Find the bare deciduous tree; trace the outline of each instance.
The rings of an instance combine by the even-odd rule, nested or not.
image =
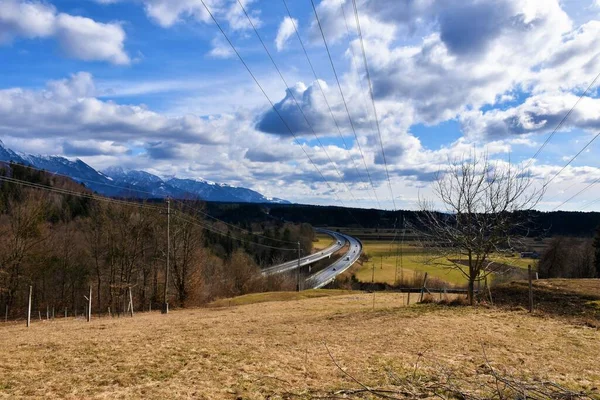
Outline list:
[[[432,189],[440,202],[421,201],[419,214],[416,228],[420,230],[426,246],[434,251],[435,258],[440,264],[449,266],[462,272],[468,281],[468,295],[470,304],[474,304],[474,292],[475,282],[485,279],[494,270],[489,256],[494,252],[513,251],[521,229],[526,229],[527,221],[523,220],[524,211],[530,210],[538,204],[544,192],[543,187],[537,188],[533,185],[533,181],[525,171],[510,164],[490,161],[487,155],[479,156],[473,153],[470,157],[450,162],[447,170],[439,173]],[[459,260],[455,259],[457,254],[461,255]]]

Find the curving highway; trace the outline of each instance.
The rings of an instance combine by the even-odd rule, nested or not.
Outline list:
[[[304,266],[312,264],[320,260],[331,257],[331,255],[341,249],[346,243],[346,235],[341,234],[333,231],[317,228],[316,231],[328,234],[334,238],[334,244],[325,249],[324,249],[319,252],[311,254],[305,257],[300,258],[300,263],[298,263],[298,259],[290,261],[263,269],[262,272],[263,275],[269,275],[287,272]]]
[[[324,269],[310,276],[306,279],[304,287],[308,289],[319,289],[334,281],[337,276],[345,271],[353,265],[359,258],[362,252],[362,243],[357,239],[353,237],[335,232],[321,230],[327,233],[334,233],[342,238],[342,243],[349,242],[349,249],[341,258],[331,265]]]

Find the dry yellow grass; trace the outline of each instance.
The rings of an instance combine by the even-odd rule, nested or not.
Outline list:
[[[255,304],[233,307],[173,311],[169,314],[136,314],[135,318],[80,320],[38,322],[28,329],[21,325],[0,326],[0,398],[131,399],[238,399],[290,398],[288,392],[302,395],[357,386],[333,366],[323,344],[324,340],[335,357],[348,371],[369,385],[386,384],[386,370],[412,373],[419,352],[425,352],[423,373],[434,370],[428,366],[428,359],[459,369],[464,376],[473,376],[483,361],[481,347],[483,342],[494,366],[527,375],[550,379],[573,388],[589,389],[600,380],[600,331],[552,319],[532,316],[525,313],[486,309],[452,308],[423,305],[405,307],[403,294],[379,293],[375,295],[375,310],[371,310],[373,294],[358,293],[331,297]]]
[[[265,302],[284,301],[299,300],[311,298],[327,297],[341,295],[346,295],[352,293],[350,290],[334,290],[312,289],[298,292],[278,292],[256,293],[249,294],[232,298],[219,299],[207,305],[210,307],[227,307],[261,303]]]
[[[315,237],[316,240],[313,243],[313,252],[315,253],[326,248],[330,246],[334,243],[334,239],[330,236],[326,234],[322,233],[317,233]]]

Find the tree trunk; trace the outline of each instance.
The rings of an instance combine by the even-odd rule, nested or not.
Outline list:
[[[475,280],[473,276],[470,276],[469,278],[468,289],[468,300],[470,305],[473,306],[475,302],[474,301],[474,284]]]

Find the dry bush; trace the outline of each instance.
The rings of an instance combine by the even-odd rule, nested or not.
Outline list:
[[[401,371],[395,371],[389,368],[385,370],[388,384],[381,387],[374,387],[363,383],[339,364],[325,343],[324,344],[327,354],[336,368],[358,387],[357,388],[338,390],[330,394],[326,394],[324,398],[336,398],[327,395],[342,396],[338,398],[374,398],[397,399],[436,398],[442,399],[487,400],[528,399],[533,400],[590,400],[594,398],[591,393],[574,391],[554,382],[544,379],[519,376],[518,371],[514,372],[494,367],[492,362],[488,359],[484,345],[482,345],[482,362],[473,374],[466,374],[463,370],[436,360],[435,356],[427,356],[426,351],[418,352],[413,369],[406,368]],[[593,391],[598,392],[595,387]]]

